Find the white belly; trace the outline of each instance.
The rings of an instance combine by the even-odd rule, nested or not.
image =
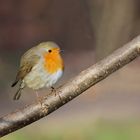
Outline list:
[[[60,69],[56,72],[53,74],[49,74],[44,68],[41,64],[39,64],[34,67],[33,68],[31,72],[26,76],[25,75],[24,82],[26,85],[26,86],[35,90],[45,87],[50,87],[54,85],[62,75],[63,73],[64,72]]]

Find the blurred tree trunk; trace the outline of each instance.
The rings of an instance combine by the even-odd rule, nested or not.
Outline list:
[[[23,47],[35,45],[38,42],[49,40],[55,41],[62,46],[64,46],[64,48],[76,50],[89,49],[93,47],[93,42],[92,25],[90,21],[89,12],[86,6],[87,2],[88,1],[82,0],[41,0],[37,1],[33,0],[25,0],[21,1],[13,0],[12,2],[8,0],[2,0],[0,7],[0,20],[0,30],[1,28],[0,37],[1,38],[0,42],[1,46],[8,47]],[[12,36],[10,35],[12,31]]]
[[[96,58],[99,59],[106,56],[118,47],[127,42],[129,39],[133,25],[133,19],[135,15],[134,9],[135,7],[135,1],[131,0],[106,0],[102,1],[94,0],[89,0],[90,10],[92,21],[93,28],[95,32],[96,44]]]

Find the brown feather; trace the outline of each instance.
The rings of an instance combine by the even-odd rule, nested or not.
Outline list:
[[[11,86],[13,87],[21,80],[23,80],[26,75],[31,71],[34,66],[38,61],[40,58],[39,56],[34,53],[34,48],[31,49],[24,54],[21,59],[19,71],[18,72],[15,80]]]

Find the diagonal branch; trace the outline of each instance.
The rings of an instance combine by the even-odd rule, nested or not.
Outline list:
[[[125,65],[133,60],[140,55],[140,36],[138,36],[138,37],[130,42],[107,57],[89,68],[83,71],[77,76],[69,81],[61,87],[57,89],[56,93],[54,93],[48,97],[44,97],[41,102],[41,104],[39,103],[35,103],[27,106],[19,110],[0,118],[0,135],[1,137],[28,125],[40,119],[54,111],[80,94],[98,82],[104,79],[112,73],[114,72]]]

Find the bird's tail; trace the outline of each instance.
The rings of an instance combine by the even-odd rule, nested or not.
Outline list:
[[[13,100],[18,100],[19,99],[21,95],[21,90],[23,89],[19,88],[15,94],[13,98]]]
[[[13,98],[13,100],[19,100],[20,96],[21,96],[21,92],[24,87],[24,83],[21,83],[19,87],[19,88],[15,94]]]
[[[12,83],[11,87],[14,87],[18,82],[19,81],[14,81],[16,82]]]

